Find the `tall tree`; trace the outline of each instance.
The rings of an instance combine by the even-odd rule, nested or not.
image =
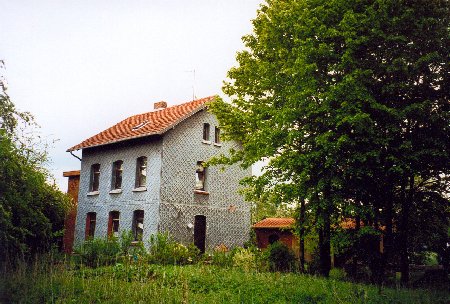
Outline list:
[[[271,159],[263,175],[245,180],[259,192],[284,190],[283,200],[306,199],[308,211],[314,213],[319,237],[320,273],[327,276],[330,266],[330,238],[332,223],[350,215],[359,218],[379,230],[385,225],[386,237],[386,256],[391,255],[393,223],[398,221],[400,225],[396,228],[401,235],[404,281],[407,277],[409,216],[414,198],[414,178],[419,176],[427,180],[440,181],[442,175],[449,174],[449,52],[448,1],[338,0],[268,0],[260,8],[253,22],[253,34],[242,37],[247,49],[237,54],[238,66],[230,69],[224,91],[232,100],[231,104],[221,100],[210,105],[212,112],[218,117],[226,138],[241,141],[243,150],[232,151],[229,157],[217,158],[210,163],[231,163],[241,161],[244,167],[264,158]]]
[[[46,160],[46,150],[38,150],[36,146],[30,145],[32,139],[21,136],[20,125],[33,123],[31,114],[18,111],[8,96],[4,79],[0,79],[0,249],[0,260],[37,253],[49,250],[52,245],[60,234],[63,228],[65,214],[69,201],[68,197],[48,181],[48,173],[43,166]]]

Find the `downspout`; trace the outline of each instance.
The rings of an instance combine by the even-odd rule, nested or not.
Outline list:
[[[76,158],[80,161],[82,161],[82,159],[76,155],[72,153],[74,152],[70,151],[69,152],[72,156]]]

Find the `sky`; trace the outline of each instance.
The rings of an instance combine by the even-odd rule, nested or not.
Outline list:
[[[6,61],[4,75],[8,84],[8,93],[18,110],[31,112],[41,127],[40,132],[52,145],[48,150],[51,161],[48,166],[61,190],[67,191],[67,180],[62,175],[63,171],[80,170],[80,161],[65,151],[74,145],[132,115],[152,111],[154,102],[165,100],[169,106],[191,101],[194,95],[199,98],[218,94],[225,97],[220,89],[229,69],[236,65],[235,54],[244,48],[241,37],[252,32],[252,22],[262,0],[159,0],[122,0],[68,1],[54,0],[27,1],[17,0],[0,0],[0,59]]]

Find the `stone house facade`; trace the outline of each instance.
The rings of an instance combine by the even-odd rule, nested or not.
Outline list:
[[[193,242],[202,250],[222,244],[231,247],[243,244],[248,238],[250,227],[250,209],[238,192],[239,180],[251,174],[251,169],[244,170],[237,165],[227,167],[224,171],[217,167],[204,167],[203,162],[216,155],[225,154],[232,148],[239,148],[237,143],[220,141],[220,131],[216,117],[207,111],[207,103],[214,100],[213,96],[166,108],[165,102],[155,103],[155,110],[151,112],[132,116],[67,150],[69,152],[82,149],[77,215],[75,229],[75,244],[79,243],[90,237],[103,237],[113,234],[119,235],[126,230],[132,231],[136,240],[143,240],[146,245],[150,235],[160,232],[168,232],[178,241],[186,244]]]

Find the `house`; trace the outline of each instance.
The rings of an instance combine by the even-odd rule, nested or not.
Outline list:
[[[184,243],[194,242],[202,251],[223,244],[229,247],[241,245],[247,240],[250,227],[250,209],[238,192],[239,180],[251,174],[251,168],[244,170],[238,165],[227,167],[224,171],[217,167],[204,167],[203,163],[215,155],[226,154],[230,148],[239,149],[239,144],[232,142],[221,142],[218,122],[214,115],[207,111],[207,102],[212,102],[216,97],[212,96],[170,107],[164,102],[155,103],[154,111],[132,116],[68,149],[72,153],[77,150],[82,150],[79,194],[75,231],[75,243],[79,243],[90,237],[105,237],[109,235],[119,235],[124,231],[131,230],[135,240],[144,240],[145,245],[150,236],[158,232],[168,232],[178,241]]]

